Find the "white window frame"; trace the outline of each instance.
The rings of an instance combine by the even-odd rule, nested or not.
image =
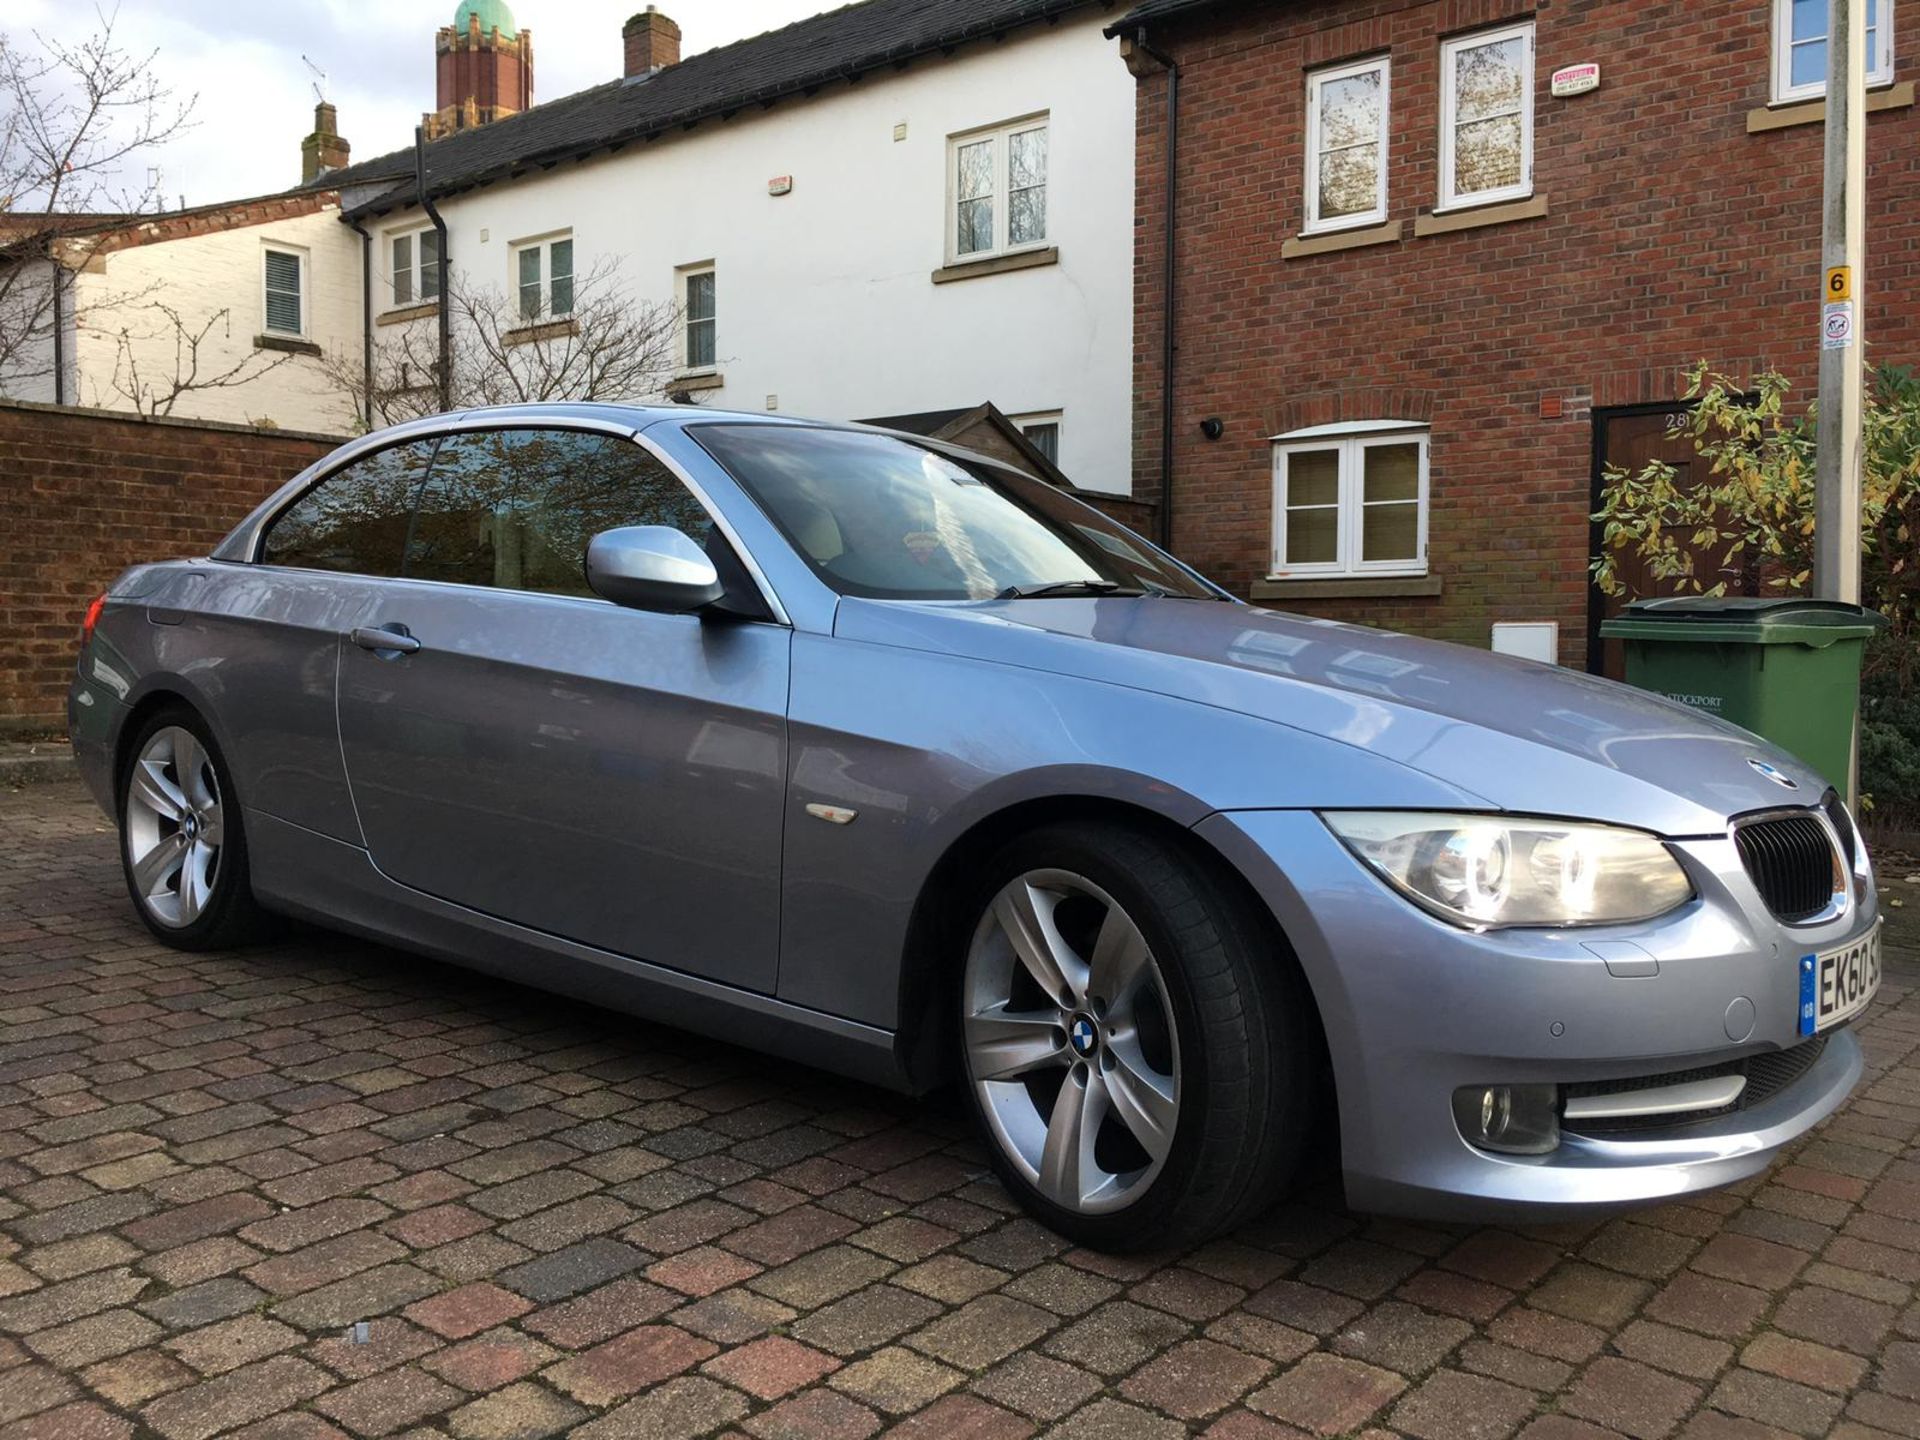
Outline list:
[[[1054,427],[1056,454],[1052,462],[1059,467],[1058,448],[1064,431],[1062,410],[1032,412],[1009,416],[1008,419],[1026,436],[1031,427],[1050,425]]]
[[[1389,186],[1391,91],[1391,61],[1387,55],[1377,55],[1366,59],[1312,72],[1307,76],[1306,109],[1305,207],[1304,234],[1328,233],[1385,223],[1387,214]],[[1325,84],[1376,70],[1381,74],[1380,100],[1379,157],[1375,205],[1366,212],[1322,220],[1319,214],[1320,186],[1320,92]]]
[[[1441,76],[1439,196],[1434,213],[1525,199],[1533,195],[1533,165],[1535,110],[1535,23],[1530,20],[1444,39],[1441,46]],[[1461,194],[1457,189],[1455,170],[1455,121],[1457,105],[1455,56],[1457,52],[1520,37],[1525,42],[1521,94],[1521,179],[1515,184],[1497,189]]]
[[[1039,112],[1011,122],[949,135],[946,153],[946,186],[945,251],[948,264],[962,264],[1048,248],[1053,242],[1053,203],[1054,169],[1051,139],[1050,112]],[[1038,130],[1047,132],[1046,222],[1041,237],[1013,245],[1008,238],[1011,217],[1009,199],[1010,147],[1012,136]],[[960,253],[958,249],[959,149],[984,141],[993,142],[994,190],[994,241],[989,249]]]
[[[1272,546],[1269,575],[1270,579],[1345,576],[1424,576],[1428,570],[1430,428],[1418,421],[1351,422],[1313,427],[1272,437]],[[1378,446],[1410,443],[1418,443],[1417,548],[1414,558],[1366,561],[1361,558],[1365,451]],[[1287,563],[1288,462],[1295,452],[1338,450],[1336,555],[1330,562]]]
[[[309,336],[311,306],[310,253],[303,247],[269,241],[262,243],[259,274],[260,313],[261,319],[260,334],[302,340]],[[300,322],[297,332],[272,328],[269,317],[266,256],[271,253],[281,254],[295,259],[299,281]]]
[[[1825,79],[1796,86],[1792,81],[1792,0],[1772,0],[1772,103],[1780,104],[1825,98]],[[1875,0],[1874,31],[1869,35],[1866,84],[1871,88],[1891,84],[1894,77],[1894,19],[1893,0]],[[1831,9],[1829,5],[1827,35],[1831,41]]]
[[[682,376],[703,376],[717,373],[719,367],[717,265],[709,260],[677,267],[676,274],[677,302],[680,314],[677,373]],[[691,322],[689,310],[689,281],[703,275],[715,277],[714,315],[706,323],[712,324],[714,339],[712,362],[704,365],[693,365],[688,358]]]
[[[513,316],[520,327],[539,325],[568,320],[577,306],[580,275],[578,245],[574,245],[572,270],[568,273],[573,285],[572,300],[566,312],[554,313],[552,306],[552,247],[557,244],[576,241],[572,230],[560,230],[511,242],[508,248],[509,286]],[[522,307],[520,268],[522,254],[536,250],[540,256],[540,276],[538,282],[541,294],[540,314],[532,317],[526,316]]]
[[[425,278],[429,270],[422,260],[422,237],[439,234],[432,225],[399,229],[386,232],[384,236],[386,269],[385,304],[382,308],[387,311],[408,309],[419,305],[437,303],[438,295],[424,293]],[[393,250],[396,243],[404,239],[410,242],[411,262],[409,266],[411,298],[402,302],[394,297],[394,282],[398,273],[393,264]],[[432,268],[437,273],[437,261]]]

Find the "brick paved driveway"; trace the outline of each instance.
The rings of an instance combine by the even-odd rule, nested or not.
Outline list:
[[[0,1438],[427,1436],[851,1436],[1175,1436],[1193,1429],[1226,1440],[1368,1431],[1423,1437],[1588,1436],[1920,1435],[1920,1161],[1909,1147],[1920,1124],[1920,959],[1909,946],[1865,1031],[1873,1073],[1850,1106],[1763,1184],[1599,1227],[1467,1232],[1367,1220],[1328,1202],[1285,1208],[1228,1241],[1188,1254],[1122,1261],[1074,1251],[1015,1214],[947,1107],[918,1104],[362,944],[311,932],[241,956],[182,957],[150,944],[128,911],[107,828],[72,785],[0,795]]]

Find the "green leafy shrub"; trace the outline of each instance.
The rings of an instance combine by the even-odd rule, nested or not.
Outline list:
[[[1634,472],[1611,466],[1603,475],[1602,504],[1593,517],[1602,527],[1602,547],[1592,566],[1596,584],[1609,595],[1629,594],[1619,561],[1630,556],[1644,565],[1651,594],[1789,593],[1807,588],[1812,572],[1817,405],[1791,406],[1789,381],[1772,371],[1743,386],[1702,364],[1689,375],[1688,402],[1671,436],[1690,440],[1701,461],[1684,477],[1668,463],[1653,460]],[[1908,367],[1886,366],[1871,372],[1863,419],[1862,600],[1887,618],[1889,628],[1869,646],[1863,671],[1861,786],[1887,822],[1920,826],[1920,698],[1915,695],[1916,671],[1920,671],[1920,378]]]

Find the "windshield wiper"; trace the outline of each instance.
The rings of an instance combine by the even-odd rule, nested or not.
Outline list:
[[[1074,579],[1023,585],[1012,585],[998,593],[997,599],[1024,599],[1048,596],[1080,595],[1103,596],[1116,595],[1135,596],[1144,595],[1144,590],[1126,587],[1114,581]]]

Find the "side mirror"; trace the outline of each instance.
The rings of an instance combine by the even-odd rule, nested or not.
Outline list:
[[[621,606],[657,612],[685,613],[711,605],[722,597],[726,590],[709,556],[683,532],[668,526],[631,526],[604,531],[591,539],[586,554],[586,578],[593,592]]]

